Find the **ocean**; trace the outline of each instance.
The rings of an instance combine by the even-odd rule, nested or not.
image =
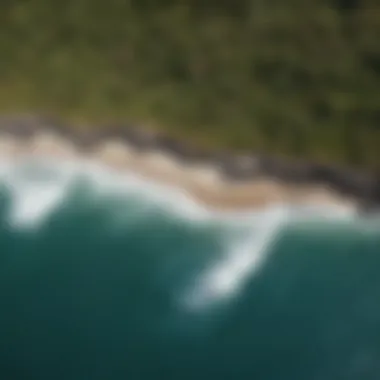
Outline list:
[[[26,160],[0,163],[0,380],[154,380],[158,379],[193,380],[213,379],[250,380],[380,380],[380,217],[357,217],[349,210],[325,208],[308,205],[278,205],[256,212],[233,213],[210,211],[179,191],[131,174],[121,174],[88,162],[61,162],[41,157],[31,157]]]

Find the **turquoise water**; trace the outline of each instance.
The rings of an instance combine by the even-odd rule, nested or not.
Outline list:
[[[176,191],[158,186],[132,176],[126,177],[85,164],[29,163],[3,164],[0,173],[0,379],[62,380],[167,379],[191,380],[195,379],[324,380],[341,379],[374,380],[380,377],[380,220],[356,219],[350,212],[278,206],[262,212],[231,215],[210,213]]]

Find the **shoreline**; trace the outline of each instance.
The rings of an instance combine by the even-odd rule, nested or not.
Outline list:
[[[63,158],[86,158],[114,168],[121,172],[132,172],[158,183],[176,187],[187,193],[198,202],[210,208],[225,211],[240,211],[246,209],[259,209],[277,203],[304,204],[308,203],[349,207],[353,207],[357,210],[370,211],[380,205],[380,194],[378,194],[378,179],[367,174],[318,165],[296,162],[287,162],[257,155],[234,155],[227,153],[216,153],[206,152],[164,135],[126,126],[97,128],[92,132],[63,125],[62,123],[42,120],[38,118],[19,118],[0,119],[0,157],[12,158],[25,154],[42,154]]]

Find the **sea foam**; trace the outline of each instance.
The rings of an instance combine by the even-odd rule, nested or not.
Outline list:
[[[12,204],[8,216],[9,225],[16,229],[40,229],[51,214],[64,205],[68,193],[78,180],[83,178],[90,183],[95,193],[111,197],[115,195],[125,197],[138,196],[141,204],[174,218],[179,218],[189,223],[219,224],[232,229],[226,237],[223,252],[210,266],[203,269],[184,291],[181,301],[185,308],[195,311],[232,298],[237,295],[246,282],[257,273],[270,253],[272,247],[285,225],[302,221],[338,221],[346,223],[355,220],[356,216],[352,209],[326,207],[307,205],[297,206],[280,204],[271,206],[262,211],[248,210],[244,212],[229,212],[213,211],[199,204],[187,193],[179,189],[157,183],[135,173],[121,173],[90,160],[65,160],[33,156],[19,160],[8,161],[3,160],[0,166],[0,182],[11,194]]]

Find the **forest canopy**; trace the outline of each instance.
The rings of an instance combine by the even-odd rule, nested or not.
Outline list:
[[[108,0],[1,0],[0,7],[0,106],[2,111],[44,110],[65,116],[95,120],[128,119],[154,123],[167,132],[218,147],[256,151],[374,168],[380,164],[380,3],[375,0]]]

